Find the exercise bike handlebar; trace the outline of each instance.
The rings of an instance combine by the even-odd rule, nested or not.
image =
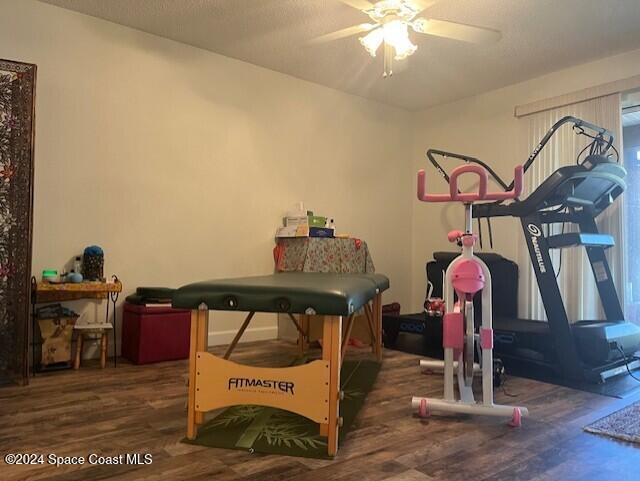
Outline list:
[[[520,196],[522,192],[524,168],[520,165],[515,167],[514,174],[514,184],[512,189],[508,191],[494,192],[487,192],[488,176],[486,169],[480,165],[472,164],[468,164],[457,167],[453,170],[449,178],[449,194],[426,194],[426,175],[424,170],[418,171],[418,184],[417,193],[419,201],[430,202],[448,202],[457,201],[465,203],[470,203],[480,201],[490,201],[514,199]],[[479,184],[476,192],[465,193],[459,192],[458,185],[458,178],[465,173],[472,173],[477,175]]]

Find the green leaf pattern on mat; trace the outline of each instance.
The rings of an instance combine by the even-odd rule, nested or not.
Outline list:
[[[343,390],[344,394],[344,399],[347,400],[353,400],[365,396],[365,392],[359,389],[355,388],[347,388]]]
[[[251,405],[238,405],[226,409],[202,426],[196,440],[190,442],[204,446],[242,449],[264,453],[273,453],[321,459],[329,459],[326,452],[327,440],[319,435],[318,425],[309,419],[294,413],[270,407]],[[344,398],[340,405],[340,411],[345,423],[340,431],[341,439],[348,432],[369,391],[372,387],[380,368],[379,364],[373,361],[354,361],[346,360],[342,367],[341,374],[342,379],[341,388],[344,392]]]
[[[298,416],[292,413],[284,411],[276,411],[261,428],[256,440],[265,439],[269,445],[292,447],[294,445],[303,450],[319,448],[327,445],[325,440],[317,434],[309,433],[307,424]],[[227,427],[240,424],[251,423],[266,409],[260,406],[248,405],[239,405],[228,409],[211,421],[210,426],[215,427]],[[365,392],[361,389],[348,387],[343,390],[345,399],[352,400],[365,396]]]
[[[294,445],[304,450],[318,448],[326,446],[326,441],[317,434],[309,433],[307,424],[297,415],[284,411],[277,411],[271,417],[268,423],[264,425],[257,438],[258,440],[264,438],[269,445],[292,447]],[[227,427],[240,424],[251,423],[266,409],[260,406],[244,405],[230,407],[209,423],[211,427]],[[362,391],[354,390],[350,398],[364,395]]]
[[[307,424],[294,414],[283,411],[279,411],[273,415],[260,434],[258,440],[264,438],[269,445],[292,447],[294,445],[303,450],[318,448],[326,446],[326,442],[317,434],[313,434],[309,433]]]
[[[238,405],[227,409],[210,422],[210,426],[217,427],[223,426],[224,427],[228,427],[232,425],[247,423],[252,421],[263,411],[264,407],[249,405]]]

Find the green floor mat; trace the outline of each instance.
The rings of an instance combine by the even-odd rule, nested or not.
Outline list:
[[[326,438],[319,436],[319,425],[302,416],[275,408],[246,405],[241,405],[228,408],[201,426],[196,439],[191,441],[185,439],[184,442],[203,446],[245,450],[253,452],[315,458],[328,459]],[[364,360],[360,361],[344,361],[341,371],[341,382],[344,398],[340,403],[340,414],[343,418],[343,425],[338,436],[341,443],[364,403],[366,396],[373,386],[380,369],[380,364],[374,361]]]

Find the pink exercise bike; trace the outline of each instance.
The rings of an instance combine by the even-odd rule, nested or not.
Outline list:
[[[448,240],[461,246],[462,252],[447,268],[444,278],[444,290],[445,312],[443,319],[443,335],[444,361],[419,361],[422,368],[444,372],[444,399],[412,397],[412,408],[417,410],[422,418],[433,412],[451,412],[486,415],[510,418],[510,426],[521,426],[521,418],[529,414],[525,407],[493,404],[493,341],[491,295],[491,275],[485,263],[472,252],[478,237],[472,232],[472,210],[474,202],[516,199],[522,192],[523,166],[516,166],[513,189],[505,192],[487,192],[488,177],[486,169],[479,165],[467,164],[455,168],[449,177],[449,194],[427,194],[425,190],[425,173],[422,169],[418,174],[418,200],[426,202],[460,202],[464,204],[465,218],[465,231],[454,230],[448,233]],[[458,178],[467,173],[476,175],[478,182],[477,192],[463,193],[458,190]],[[473,298],[479,292],[482,297],[482,318],[479,330],[475,329]],[[482,375],[482,402],[476,402],[472,388],[474,375]],[[454,384],[457,377],[459,400],[455,397]],[[479,353],[479,363],[473,362],[477,349]],[[454,293],[459,301],[455,302]]]

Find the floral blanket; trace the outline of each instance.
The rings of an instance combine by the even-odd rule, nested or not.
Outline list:
[[[293,271],[337,273],[375,273],[375,268],[369,251],[366,242],[359,239],[347,238],[308,238],[288,238],[278,239],[274,252],[275,267],[277,272],[289,272]]]

